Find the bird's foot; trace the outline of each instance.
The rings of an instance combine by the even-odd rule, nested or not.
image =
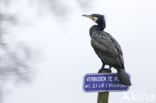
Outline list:
[[[97,72],[100,73],[111,73],[111,68],[102,68]]]

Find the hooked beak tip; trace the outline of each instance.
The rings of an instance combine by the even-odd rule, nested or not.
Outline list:
[[[89,15],[84,14],[81,16],[88,17],[89,17]]]

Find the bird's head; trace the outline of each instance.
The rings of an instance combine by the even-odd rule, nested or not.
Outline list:
[[[104,15],[98,14],[96,14],[86,15],[85,14],[83,15],[82,16],[90,18],[92,20],[98,24],[99,24],[104,21]]]

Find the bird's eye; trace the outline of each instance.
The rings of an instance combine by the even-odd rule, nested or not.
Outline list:
[[[92,20],[96,22],[98,19],[97,17],[92,17]]]

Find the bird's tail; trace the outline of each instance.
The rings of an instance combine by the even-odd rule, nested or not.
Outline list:
[[[118,73],[117,73],[119,80],[121,83],[122,84],[128,86],[132,85],[131,84],[130,78],[128,74],[129,73],[125,73],[127,72],[123,69],[118,70]]]

